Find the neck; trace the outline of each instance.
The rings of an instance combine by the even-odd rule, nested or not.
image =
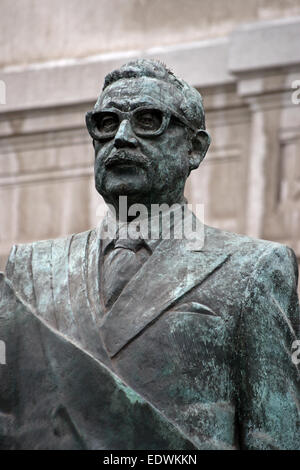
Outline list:
[[[169,194],[159,198],[155,198],[151,195],[142,198],[138,198],[134,195],[110,197],[111,198],[105,198],[105,202],[112,208],[118,221],[123,222],[129,222],[133,220],[137,217],[142,218],[150,218],[154,208],[155,207],[164,205],[161,211],[166,211],[175,204],[183,205],[186,201],[182,193],[181,194],[171,198]]]

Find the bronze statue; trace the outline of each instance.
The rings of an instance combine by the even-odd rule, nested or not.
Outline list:
[[[297,293],[297,262],[292,250],[280,244],[254,239],[204,226],[204,245],[192,248],[186,237],[175,238],[173,220],[170,238],[163,238],[161,225],[155,238],[152,233],[129,237],[124,235],[124,229],[137,218],[129,211],[120,216],[120,196],[127,198],[128,208],[140,203],[149,213],[154,205],[177,206],[177,215],[185,212],[184,186],[190,171],[198,167],[207,152],[210,140],[205,128],[204,112],[200,94],[158,62],[140,59],[126,64],[106,77],[103,90],[93,110],[87,114],[87,124],[95,150],[95,181],[97,190],[116,213],[115,236],[103,237],[108,219],[98,228],[64,238],[16,246],[11,251],[5,274],[1,277],[0,338],[7,346],[7,365],[0,365],[0,447],[15,449],[299,449],[299,370],[291,359],[291,344],[299,337],[299,309]],[[159,223],[165,225],[163,214]]]

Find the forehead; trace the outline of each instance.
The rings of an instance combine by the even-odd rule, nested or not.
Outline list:
[[[145,77],[134,79],[123,79],[115,82],[104,90],[104,91],[100,96],[95,106],[96,109],[101,108],[118,107],[121,109],[131,109],[137,106],[148,105],[152,105],[169,106],[177,108],[182,100],[181,92],[171,84],[156,79]]]

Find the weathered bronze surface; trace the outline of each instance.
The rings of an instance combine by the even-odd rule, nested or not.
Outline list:
[[[191,249],[186,239],[145,237],[138,242],[122,239],[121,230],[132,218],[119,214],[119,196],[128,196],[128,207],[138,203],[150,210],[153,204],[186,205],[183,195],[185,181],[191,171],[199,166],[207,151],[210,140],[206,130],[201,95],[156,61],[137,60],[106,76],[104,88],[93,110],[87,114],[87,124],[95,150],[95,188],[115,210],[119,219],[116,238],[102,240],[103,227],[63,238],[15,246],[11,251],[5,275],[1,275],[0,338],[6,345],[6,365],[0,365],[0,448],[8,449],[300,449],[299,408],[299,369],[291,359],[292,341],[300,338],[296,259],[292,250],[280,244],[254,239],[204,226],[205,239],[201,249]]]

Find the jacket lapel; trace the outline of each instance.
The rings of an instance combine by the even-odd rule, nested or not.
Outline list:
[[[93,313],[93,316],[96,322],[100,320],[104,313],[102,304],[100,296],[100,266],[101,240],[99,236],[98,229],[93,229],[90,233],[88,241],[86,248],[85,257],[85,272],[86,276],[87,296],[89,303],[91,309]]]
[[[68,316],[60,326],[59,330],[68,337],[78,342],[83,348],[102,360],[106,360],[107,355],[99,338],[99,322],[103,314],[99,294],[99,264],[100,242],[96,229],[86,232],[74,235],[70,238],[68,250],[67,271],[67,290],[64,294],[64,304],[68,306],[68,311],[63,310],[61,317]],[[59,281],[61,270],[58,270],[57,274]],[[57,268],[60,266],[55,262]]]
[[[147,326],[158,318],[163,312],[188,291],[205,280],[210,274],[224,263],[229,256],[220,251],[209,252],[203,251],[196,252],[188,250],[186,240],[163,240],[156,249],[152,255],[127,285],[109,312],[104,318],[101,327],[102,337],[110,357],[115,355],[129,342],[143,331]]]

